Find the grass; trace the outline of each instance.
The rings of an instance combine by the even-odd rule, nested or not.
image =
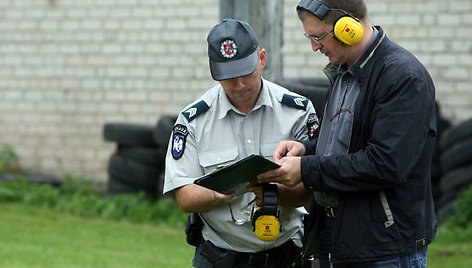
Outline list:
[[[100,267],[156,267],[175,268],[191,267],[194,248],[186,244],[183,228],[168,227],[152,224],[127,223],[79,217],[57,212],[50,209],[37,207],[26,204],[10,203],[0,203],[0,267],[17,268],[30,267],[37,268]],[[441,268],[448,267],[461,268],[472,267],[472,243],[468,240],[456,241],[440,230],[439,235],[429,247],[428,262],[428,268]]]
[[[50,209],[40,208],[28,205],[15,203],[0,203],[0,267],[10,268],[21,267],[53,268],[58,267],[177,267],[191,267],[194,248],[186,244],[183,228],[174,228],[148,224],[124,223],[94,219],[88,219],[55,212]]]
[[[472,242],[454,242],[444,241],[440,236],[428,247],[428,267],[431,268],[468,268],[472,267]]]

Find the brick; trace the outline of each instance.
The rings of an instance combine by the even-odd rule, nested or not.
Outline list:
[[[201,0],[197,2],[190,0],[133,2],[128,0],[101,0],[63,1],[52,11],[45,1],[0,1],[0,9],[4,15],[0,21],[0,109],[2,121],[1,140],[10,143],[22,153],[24,166],[33,167],[46,172],[85,174],[96,180],[107,180],[106,165],[109,155],[115,150],[116,144],[104,142],[101,136],[103,121],[155,123],[159,115],[178,112],[208,89],[217,83],[211,79],[208,66],[206,37],[210,28],[219,21],[219,0]],[[437,88],[437,98],[441,100],[444,114],[456,121],[472,114],[471,86],[469,77],[472,72],[470,49],[470,28],[472,21],[471,0],[398,2],[383,0],[367,0],[370,21],[385,28],[388,36],[412,51],[428,67]],[[303,29],[294,9],[299,0],[285,0],[283,7],[283,71],[285,77],[325,77],[321,70],[329,60],[323,55],[312,51],[309,43],[303,37]],[[41,153],[50,157],[40,157]]]

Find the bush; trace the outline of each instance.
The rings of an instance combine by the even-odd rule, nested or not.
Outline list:
[[[15,171],[19,169],[20,169],[20,163],[19,158],[10,145],[2,145],[0,148],[0,172],[9,171]]]
[[[459,195],[454,204],[454,214],[443,225],[442,231],[445,232],[443,236],[452,241],[470,241],[472,238],[472,183],[468,188]]]
[[[180,210],[174,200],[170,199],[151,200],[146,197],[144,193],[132,194],[110,195],[103,191],[98,191],[99,186],[83,178],[79,178],[67,177],[59,187],[55,188],[49,185],[43,185],[33,184],[18,176],[15,180],[7,182],[0,182],[0,202],[17,202],[54,209],[56,211],[78,216],[87,217],[96,217],[109,220],[159,224],[169,225],[177,227],[184,227],[186,222],[187,215]]]
[[[455,213],[450,217],[450,223],[461,228],[465,229],[472,228],[472,183],[468,188],[468,189],[460,193],[454,204],[454,209]]]

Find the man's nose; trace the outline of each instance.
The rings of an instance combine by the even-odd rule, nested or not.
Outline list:
[[[314,52],[317,52],[321,47],[322,46],[321,43],[311,40],[310,39],[311,43],[312,49]]]

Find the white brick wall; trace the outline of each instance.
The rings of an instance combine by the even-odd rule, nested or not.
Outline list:
[[[61,176],[67,174],[82,175],[94,180],[105,181],[107,160],[114,149],[114,144],[103,141],[102,130],[104,122],[125,122],[154,124],[162,114],[176,113],[214,84],[210,77],[206,52],[206,37],[209,29],[218,22],[218,0],[139,1],[135,0],[56,0],[16,0],[12,1],[0,1],[0,98],[0,142],[12,145],[19,154],[25,168]],[[441,1],[437,0],[416,0],[399,2],[384,0],[367,0],[371,22],[383,26],[389,37],[413,52],[430,70],[437,88],[437,98],[445,115],[456,123],[472,116],[472,38],[469,31],[472,26],[472,4],[470,0]],[[309,44],[304,38],[302,28],[294,9],[299,0],[284,0],[284,38],[283,57],[285,77],[307,77],[322,76],[321,68],[328,62],[324,56],[312,52]]]

